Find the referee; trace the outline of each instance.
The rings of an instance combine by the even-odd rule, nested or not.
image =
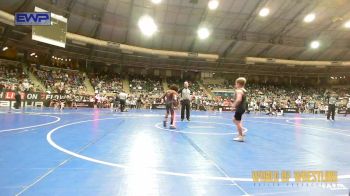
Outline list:
[[[185,115],[185,109],[186,111],[186,118],[189,122],[190,120],[190,109],[191,93],[190,89],[188,87],[188,83],[186,80],[184,83],[184,88],[180,91],[181,101],[181,119],[183,122]]]
[[[124,112],[126,104],[126,100],[128,95],[122,90],[119,94],[120,107],[120,111],[123,112]]]
[[[330,116],[334,122],[335,118],[334,120],[335,115],[335,111],[336,107],[335,105],[337,100],[336,95],[334,92],[330,92],[332,93],[329,93],[327,97],[328,105],[327,120],[330,120]]]
[[[15,104],[14,105],[15,109],[19,109],[21,106],[21,97],[20,92],[18,89],[15,94]]]

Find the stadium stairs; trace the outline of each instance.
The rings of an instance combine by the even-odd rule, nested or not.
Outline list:
[[[214,95],[211,91],[211,90],[207,88],[199,81],[197,81],[197,82],[201,89],[202,88],[204,92],[204,93],[208,95],[210,97],[208,98],[213,98],[214,96]]]
[[[128,76],[126,77],[128,78],[123,79],[122,82],[123,90],[126,92],[124,93],[130,94],[130,84]]]
[[[40,91],[45,92],[46,92],[46,88],[45,87],[42,83],[32,72],[28,71],[28,66],[26,65],[24,65],[24,71],[28,76],[31,81],[35,87],[38,87]]]
[[[168,90],[168,84],[166,79],[163,79],[162,82],[163,87],[164,91],[164,92]]]
[[[86,77],[83,83],[84,83],[85,88],[86,87],[88,95],[89,94],[94,94],[94,89],[91,83],[89,78],[87,77]]]

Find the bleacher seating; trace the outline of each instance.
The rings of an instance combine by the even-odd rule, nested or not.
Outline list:
[[[153,96],[156,95],[158,96],[164,92],[164,90],[162,86],[161,79],[159,78],[154,78],[139,76],[131,76],[130,81],[130,89],[131,93],[138,94],[148,94]]]
[[[205,90],[201,89],[197,82],[192,81],[188,80],[189,86],[189,87],[193,93],[197,96],[203,97],[207,97],[207,94],[203,91]],[[168,85],[169,88],[172,85],[176,85],[180,88],[179,89],[183,88],[183,84],[184,82],[185,81],[174,78],[169,78],[167,79]]]
[[[32,66],[31,69],[33,73],[37,78],[41,80],[47,90],[48,91],[52,93],[66,93],[83,94],[86,92],[86,88],[82,82],[86,79],[85,78],[84,74],[76,70],[63,69],[59,68],[45,66],[41,66],[37,65],[38,66]]]
[[[111,93],[120,92],[123,88],[122,80],[119,74],[113,74],[109,75],[105,74],[92,74],[89,76],[90,80],[90,81],[95,90],[95,93]]]
[[[32,92],[37,90],[36,88],[28,77],[28,76],[24,71],[22,66],[20,65],[0,65],[0,90],[10,90],[14,91],[17,90],[29,92]]]

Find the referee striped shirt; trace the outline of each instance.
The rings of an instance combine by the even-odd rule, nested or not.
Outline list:
[[[191,92],[188,88],[184,88],[183,90],[182,88],[181,95],[181,99],[184,100],[191,100]]]

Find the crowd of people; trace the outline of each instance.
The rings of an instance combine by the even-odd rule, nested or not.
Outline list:
[[[247,110],[251,112],[258,112],[277,115],[279,114],[283,115],[283,109],[293,108],[299,113],[326,113],[328,110],[328,104],[327,99],[330,92],[337,95],[337,109],[345,109],[348,103],[349,95],[345,89],[335,91],[333,90],[309,88],[297,87],[288,87],[268,85],[258,84],[252,84],[247,86]],[[190,85],[192,94],[190,98],[190,107],[195,110],[199,110],[210,111],[219,110],[219,108],[230,108],[234,100],[234,96],[225,98],[217,97],[210,99],[206,96],[202,96],[195,93],[197,89]],[[136,108],[137,109],[142,108],[151,109],[153,104],[162,104],[165,102],[158,96],[149,96],[148,93],[143,94],[141,93],[137,95],[130,92],[125,101],[126,107],[130,109]],[[95,103],[96,107],[105,108],[111,107],[115,99],[115,96],[109,96],[102,94],[97,94],[93,100]]]
[[[231,83],[230,81],[226,80],[225,79],[224,83],[220,84],[210,84],[210,83],[205,85],[206,87],[207,88],[211,90],[220,89],[233,89],[234,87]]]
[[[82,94],[86,92],[86,86],[84,85],[84,81],[86,77],[85,74],[78,72],[80,71],[74,70],[62,69],[45,66],[35,65],[30,66],[30,70],[42,83],[45,87],[47,91],[47,92],[51,93],[70,94],[70,93],[77,94]]]
[[[24,71],[22,67],[18,66],[10,65],[1,65],[0,68],[0,91],[6,90],[15,91],[32,92],[37,90],[37,89]]]
[[[206,94],[204,89],[200,87],[198,83],[190,80],[187,80],[188,83],[191,88],[193,95],[200,99],[206,100],[208,97],[208,95]],[[184,87],[183,84],[183,80],[182,80],[175,78],[167,78],[168,88],[172,86],[172,85],[176,85],[177,86],[181,89]]]
[[[121,91],[123,89],[123,85],[122,80],[119,74],[109,74],[111,75],[103,74],[105,75],[99,74],[91,74],[90,76],[89,74],[90,81],[91,83],[94,88],[95,93],[101,93],[105,94],[106,93],[113,93]]]
[[[336,105],[339,110],[345,109],[350,97],[350,93],[349,89],[331,89],[312,87],[288,86],[250,83],[246,86],[247,90],[248,103],[247,108],[251,111],[260,112],[264,112],[267,114],[277,114],[283,111],[282,109],[295,108],[297,113],[325,113],[328,109],[328,99],[331,93],[336,97]],[[217,97],[212,100],[201,100],[199,101],[210,109],[220,106],[229,106],[232,104],[234,95],[231,91],[231,96],[225,97]],[[222,85],[207,85],[214,89],[232,89],[228,82]]]
[[[290,87],[270,85],[255,84],[251,84],[249,89],[249,107],[255,110],[261,110],[266,108],[271,111],[272,110],[280,110],[286,108],[296,108],[299,113],[307,112],[310,113],[325,113],[328,109],[328,99],[331,93],[338,98],[336,102],[339,109],[341,109],[347,104],[349,97],[350,92],[345,89],[338,89],[336,90],[332,89],[309,87],[300,87],[296,86]]]
[[[349,102],[350,93],[348,89],[343,89],[333,90],[324,88],[293,86],[289,86],[255,83],[248,83],[247,87],[247,107],[249,111],[258,112],[265,112],[268,114],[276,114],[286,108],[296,108],[296,112],[325,113],[328,109],[328,104],[327,99],[332,92],[337,97],[335,105],[337,109],[344,109]],[[42,83],[49,93],[67,94],[74,97],[77,95],[86,94],[87,89],[84,82],[86,75],[76,70],[71,70],[45,66],[33,65],[28,68]],[[125,101],[126,106],[130,108],[152,108],[152,104],[163,104],[163,100],[160,98],[164,92],[162,83],[162,79],[154,77],[138,76],[130,76],[129,82],[130,92]],[[120,74],[89,74],[89,78],[94,90],[94,94],[85,99],[84,102],[93,102],[95,106],[103,108],[110,107],[115,100],[115,95],[119,93],[123,92],[123,83]],[[208,96],[205,90],[196,81],[188,81],[191,94],[190,107],[196,110],[217,110],[224,107],[230,107],[234,100],[234,95],[232,92],[226,96]],[[0,65],[0,90],[25,91],[25,92],[38,91],[39,89],[34,87],[34,84],[29,80],[28,76],[20,66],[14,66]],[[213,90],[222,89],[233,89],[232,81],[227,80],[219,84],[206,84],[206,88]],[[166,79],[169,87],[175,85],[179,86],[179,90],[183,89],[183,80],[173,77]],[[70,99],[75,101],[75,98]]]
[[[131,76],[130,81],[130,91],[134,94],[143,94],[156,95],[160,95],[164,90],[162,84],[162,80],[159,78],[153,77],[135,76]]]

